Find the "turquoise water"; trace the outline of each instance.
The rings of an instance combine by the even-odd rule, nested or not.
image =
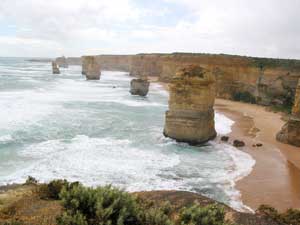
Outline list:
[[[65,178],[71,181],[80,181],[87,185],[93,186],[109,184],[124,188],[129,191],[150,190],[185,190],[200,193],[228,204],[240,210],[245,208],[240,200],[240,194],[235,188],[235,182],[250,172],[254,162],[250,156],[228,145],[212,142],[203,147],[192,147],[185,144],[179,144],[163,136],[162,132],[164,124],[164,113],[167,109],[168,94],[157,84],[151,84],[149,96],[145,98],[129,95],[129,85],[131,78],[127,73],[103,71],[101,81],[86,81],[81,74],[81,66],[72,66],[67,69],[62,69],[62,75],[52,75],[50,64],[45,63],[27,62],[23,59],[7,58],[0,58],[0,185],[24,182],[29,174],[41,181],[47,181],[57,178]],[[216,114],[216,123],[218,134],[224,134],[230,132],[232,121],[220,114]]]

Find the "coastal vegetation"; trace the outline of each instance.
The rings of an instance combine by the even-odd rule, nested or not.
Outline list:
[[[237,212],[222,204],[198,195],[179,192],[173,195],[167,191],[158,198],[157,193],[154,193],[155,199],[151,198],[151,192],[139,193],[129,193],[120,189],[110,186],[99,187],[95,188],[87,187],[78,182],[71,183],[65,180],[54,180],[47,184],[42,184],[36,183],[36,179],[29,177],[26,183],[18,188],[29,187],[23,197],[14,203],[0,209],[0,225],[35,225],[39,224],[48,225],[151,225],[254,225],[258,224],[265,225],[300,225],[300,210],[294,209],[289,209],[284,214],[269,206],[263,205],[259,207],[255,214]]]
[[[256,103],[256,98],[250,93],[246,91],[244,92],[235,92],[232,97],[234,99],[232,100],[238,101],[254,104]]]

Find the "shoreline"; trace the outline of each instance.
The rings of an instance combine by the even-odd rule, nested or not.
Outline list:
[[[282,212],[289,208],[300,208],[300,148],[281,143],[276,141],[275,135],[285,123],[281,118],[283,114],[268,111],[262,106],[251,104],[221,99],[216,99],[214,110],[234,121],[234,123],[231,128],[231,132],[226,135],[230,137],[229,144],[235,139],[243,140],[247,146],[238,149],[250,155],[256,162],[252,170],[248,176],[244,177],[236,182],[236,188],[240,191],[242,203],[247,206],[255,210],[262,204],[270,205]],[[159,83],[164,89],[168,91],[168,83],[160,82],[154,77],[149,77],[150,82]],[[262,147],[252,147],[258,143],[264,144]],[[215,140],[220,142],[220,135]]]
[[[231,133],[227,135],[231,140],[236,139],[242,140],[246,143],[245,147],[238,149],[247,153],[253,157],[256,163],[250,174],[237,182],[236,187],[241,193],[241,198],[244,204],[254,209],[263,204],[267,204],[276,208],[280,211],[284,211],[289,208],[300,208],[300,165],[299,161],[300,155],[300,149],[299,148],[284,144],[276,141],[275,135],[280,129],[284,122],[281,118],[281,114],[267,111],[265,107],[257,105],[250,104],[221,99],[216,99],[215,108],[216,111],[223,114],[234,121]],[[252,147],[258,143],[264,144],[262,147]]]

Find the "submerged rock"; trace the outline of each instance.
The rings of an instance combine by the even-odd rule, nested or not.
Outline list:
[[[150,82],[146,79],[132,79],[130,85],[131,83],[130,93],[133,95],[146,96],[148,94]]]
[[[214,111],[213,107],[215,98],[215,78],[210,71],[196,65],[190,65],[179,70],[171,81],[170,88],[169,111],[166,112],[164,135],[181,142],[186,142],[193,145],[201,144],[211,139],[215,138],[216,135],[214,117]]]
[[[55,74],[60,74],[60,71],[58,65],[57,66],[56,62],[52,61],[52,73]]]
[[[92,56],[85,56],[85,58],[84,58],[86,70],[85,71],[86,78],[89,80],[99,80],[100,78],[101,72],[101,68],[99,63],[97,62],[96,57]]]
[[[277,134],[276,137],[277,140],[283,143],[290,144],[295,146],[300,147],[300,80],[299,78],[298,84],[296,90],[295,98],[291,116],[290,117],[288,121]]]

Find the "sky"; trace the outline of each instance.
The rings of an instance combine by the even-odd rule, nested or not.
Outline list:
[[[253,56],[280,58],[300,58],[300,0],[147,0],[0,0],[0,56],[36,57],[77,56],[92,54],[128,54],[162,52],[166,53],[175,52],[183,52],[220,53]]]

